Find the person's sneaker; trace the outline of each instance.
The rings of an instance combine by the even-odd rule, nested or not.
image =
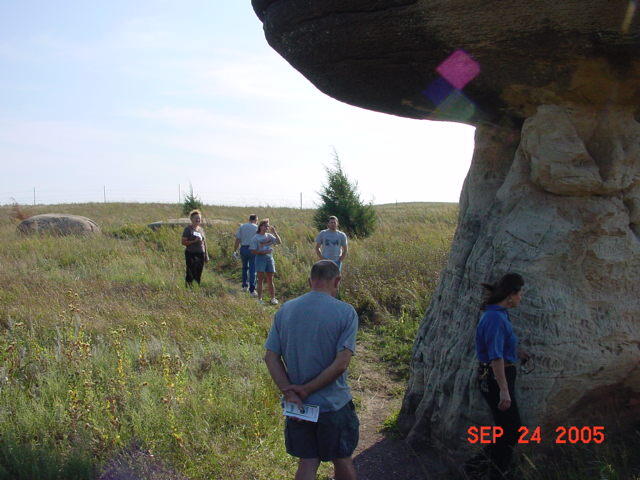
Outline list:
[[[272,298],[270,301],[270,304],[273,305],[277,305],[279,303],[277,299],[276,298]]]
[[[251,291],[249,292],[252,297],[257,297],[258,295],[256,291],[254,290],[255,291]]]
[[[243,288],[242,286],[242,291],[244,292],[248,292],[249,288],[248,286],[244,286]]]

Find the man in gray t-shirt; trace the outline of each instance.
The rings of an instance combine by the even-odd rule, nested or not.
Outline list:
[[[314,479],[321,461],[332,461],[336,470],[336,479],[355,480],[356,476],[351,456],[357,444],[359,423],[355,413],[347,380],[347,368],[354,352],[358,321],[357,314],[352,306],[335,298],[340,280],[339,271],[334,261],[321,260],[312,267],[310,279],[311,291],[284,304],[276,314],[266,342],[265,362],[275,383],[288,401],[320,406],[320,415],[317,423],[296,421],[290,418],[286,420],[285,437],[287,452],[299,458],[297,479]]]
[[[317,236],[315,240],[316,244],[315,249],[317,255],[319,259],[326,259],[334,261],[338,266],[341,271],[341,263],[347,255],[348,251],[348,242],[346,234],[338,229],[338,219],[334,216],[328,217],[327,229],[321,231]]]

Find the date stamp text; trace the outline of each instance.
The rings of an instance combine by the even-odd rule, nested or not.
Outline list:
[[[605,430],[604,426],[558,426],[553,434],[549,437],[546,431],[544,435],[540,426],[529,428],[525,426],[521,426],[518,430],[518,444],[540,444],[546,439],[551,438],[551,441],[556,444],[602,444],[605,440]],[[505,435],[504,429],[499,426],[472,426],[467,429],[467,439],[469,443],[491,444],[496,442]]]

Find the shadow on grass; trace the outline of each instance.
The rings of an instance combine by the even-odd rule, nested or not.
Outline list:
[[[95,478],[96,471],[94,462],[88,455],[81,452],[70,452],[65,455],[51,451],[45,447],[21,444],[3,437],[0,441],[0,480],[31,480],[35,479],[42,480],[89,480]]]
[[[161,480],[189,480],[184,476],[177,472],[149,452],[143,449],[134,443],[119,452],[99,468],[95,459],[86,452],[74,451],[63,454],[59,452],[54,452],[46,447],[23,444],[4,438],[0,438],[0,480]]]

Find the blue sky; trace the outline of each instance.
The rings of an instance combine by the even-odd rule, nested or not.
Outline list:
[[[306,206],[312,205],[324,179],[324,166],[330,164],[334,147],[338,151],[347,174],[358,183],[362,199],[383,203],[398,201],[457,201],[473,150],[473,128],[464,125],[403,119],[348,106],[321,93],[269,47],[248,0],[211,1],[189,0],[178,1],[150,0],[95,2],[60,0],[6,0],[0,3],[0,156],[3,174],[0,178],[0,203],[32,203],[34,186],[38,203],[102,201],[105,186],[108,201],[177,201],[179,187],[183,192],[190,183],[205,202],[232,205],[298,205],[301,192]]]

